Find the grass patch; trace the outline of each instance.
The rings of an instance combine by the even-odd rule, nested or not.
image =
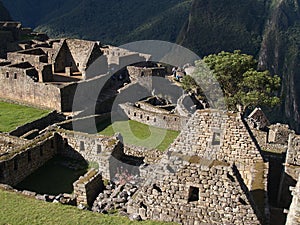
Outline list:
[[[47,203],[30,198],[14,193],[0,190],[0,224],[22,225],[31,224],[58,224],[62,225],[77,224],[87,224],[91,225],[96,224],[110,225],[119,224],[125,225],[129,224],[133,225],[138,224],[147,225],[151,225],[168,224],[166,223],[154,222],[150,221],[140,222],[133,222],[128,219],[124,217],[121,217],[109,215],[104,215],[87,211],[80,210],[75,207],[51,203]]]
[[[98,125],[99,134],[111,136],[118,132],[122,134],[125,144],[129,144],[137,146],[141,146],[149,148],[154,148],[158,149],[162,151],[166,150],[169,146],[180,133],[177,131],[167,130],[146,125],[132,120],[126,121],[117,121],[112,124],[107,120],[102,123]]]
[[[34,191],[40,194],[46,194],[57,195],[61,193],[73,193],[73,184],[78,178],[86,173],[88,169],[88,165],[83,161],[68,159],[62,157],[56,156],[32,174],[30,175],[20,183],[16,187],[17,189]]]
[[[0,132],[8,132],[15,129],[17,127],[26,123],[31,122],[48,114],[50,112],[49,111],[25,106],[21,105],[4,102],[0,101]]]

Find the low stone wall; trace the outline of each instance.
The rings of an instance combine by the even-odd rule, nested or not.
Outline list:
[[[78,132],[74,132],[70,131],[60,130],[59,132],[63,139],[61,145],[59,154],[61,154],[67,157],[74,158],[83,157],[86,161],[97,162],[99,165],[99,169],[102,173],[103,178],[110,180],[113,175],[111,172],[112,163],[113,164],[111,159],[119,160],[124,156],[123,148],[123,144],[115,137],[110,137],[99,135],[92,135]]]
[[[77,205],[81,205],[79,204],[91,206],[98,195],[99,193],[103,191],[104,187],[101,173],[97,172],[97,171],[93,169],[89,171],[85,174],[85,175],[79,178],[73,185],[74,189],[74,193],[76,197],[76,198]]]
[[[127,155],[136,157],[140,157],[144,158],[144,162],[148,164],[152,164],[157,162],[162,158],[163,152],[159,150],[155,149],[148,149],[143,147],[139,147],[131,145],[125,145],[124,148],[124,153]]]
[[[39,119],[21,126],[10,132],[10,136],[11,135],[19,137],[33,130],[37,129],[40,131],[51,125],[55,123],[61,122],[65,120],[65,116],[61,114],[56,111],[54,111]]]
[[[162,67],[154,67],[150,68],[142,67],[131,66],[127,66],[127,70],[129,75],[131,78],[131,79],[135,80],[141,77],[150,77],[152,76],[165,77],[166,73],[166,68]]]
[[[272,143],[268,142],[268,132],[256,129],[257,128],[252,128],[249,126],[251,130],[251,131],[255,138],[261,149],[262,150],[268,152],[277,153],[281,154],[286,152],[288,147],[287,144]]]
[[[0,183],[3,183],[14,186],[20,182],[25,178],[32,173],[50,159],[57,154],[58,148],[57,143],[57,139],[59,139],[59,135],[55,134],[48,133],[48,134],[39,138],[24,146],[19,149],[15,149],[13,152],[0,158]]]
[[[185,117],[181,117],[177,115],[165,113],[166,114],[160,114],[150,111],[145,110],[138,108],[133,105],[129,103],[124,103],[126,104],[121,104],[120,107],[122,109],[129,119],[159,128],[172,130],[179,131],[185,126],[189,119],[189,118]]]

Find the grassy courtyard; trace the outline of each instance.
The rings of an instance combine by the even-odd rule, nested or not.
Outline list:
[[[25,106],[16,104],[9,103],[1,101],[0,102],[0,132],[8,132],[13,130],[17,127],[26,123],[33,121],[46,115],[50,112],[49,111]]]
[[[149,148],[154,148],[158,149],[162,151],[166,150],[171,143],[172,143],[179,133],[178,131],[167,130],[154,127],[150,126],[131,120],[127,121],[115,121],[112,125],[110,121],[104,121],[98,125],[99,134],[111,136],[118,132],[122,134],[124,141],[124,143],[133,145],[137,146],[141,146]]]
[[[150,221],[140,222],[133,222],[128,219],[124,217],[120,217],[112,215],[104,215],[87,211],[80,210],[75,207],[52,203],[48,203],[40,201],[14,193],[10,192],[4,191],[0,189],[0,224],[20,225],[35,224],[43,224],[47,225],[54,224],[66,225],[73,224],[83,225],[87,224],[91,225],[96,224],[109,225],[120,224],[124,225],[129,224],[133,225],[136,224],[147,225],[166,224],[164,223],[154,222]]]

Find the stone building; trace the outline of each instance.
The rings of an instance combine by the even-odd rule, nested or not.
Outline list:
[[[129,208],[130,212],[139,214],[145,219],[174,221],[186,224],[199,224],[204,223],[213,224],[259,224],[268,220],[267,178],[268,166],[264,161],[247,128],[239,114],[232,114],[214,110],[200,110],[195,113],[189,121],[186,127],[170,147],[161,160],[155,167],[144,173],[146,176],[144,185],[133,198]]]

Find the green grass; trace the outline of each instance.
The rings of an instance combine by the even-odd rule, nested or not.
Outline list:
[[[88,166],[85,161],[81,161],[69,159],[57,156],[50,160],[37,170],[16,186],[17,189],[23,190],[23,189],[32,191],[36,192],[40,194],[49,194],[56,195],[62,193],[73,193],[73,184],[78,178],[86,173],[88,169]],[[79,165],[77,170],[70,169],[63,165],[67,163],[65,162],[70,162],[67,164],[75,165]]]
[[[125,144],[129,144],[137,146],[141,146],[149,148],[154,148],[158,149],[162,151],[166,150],[178,135],[180,133],[177,131],[167,130],[154,127],[150,126],[131,120],[127,121],[117,121],[112,124],[108,121],[104,121],[103,123],[99,124],[98,129],[100,134],[109,136],[113,135],[118,132],[122,134]]]
[[[51,203],[48,203],[40,201],[14,193],[0,190],[0,224],[20,225],[35,224],[41,224],[45,225],[56,224],[62,225],[79,224],[87,224],[91,225],[95,224],[108,225],[122,224],[126,225],[129,224],[133,225],[138,224],[146,225],[165,224],[163,223],[149,221],[141,222],[133,222],[124,217],[121,217],[109,215],[104,215],[80,210],[75,207]]]
[[[25,106],[16,104],[13,104],[5,102],[0,101],[0,132],[8,132],[13,130],[17,127],[26,123],[31,122],[48,114],[50,112],[49,111]]]

